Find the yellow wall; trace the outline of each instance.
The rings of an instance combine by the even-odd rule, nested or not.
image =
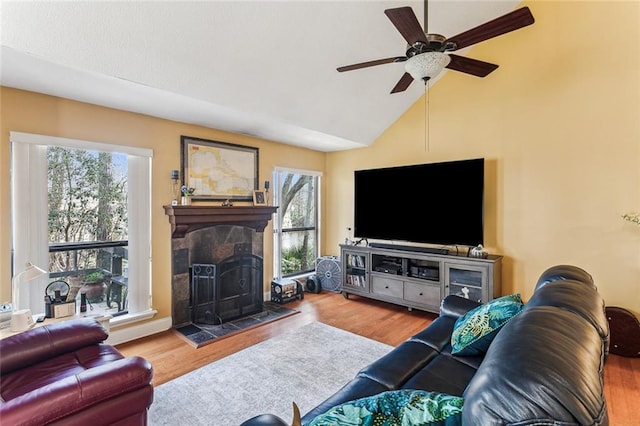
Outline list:
[[[640,28],[640,2],[566,2],[542,1],[528,3],[537,22],[532,26],[477,45],[466,55],[500,65],[499,69],[483,80],[449,70],[440,81],[369,148],[325,154],[248,137],[17,90],[0,88],[0,301],[10,300],[10,249],[9,130],[153,148],[153,305],[163,317],[170,313],[170,228],[161,206],[170,200],[170,170],[180,168],[179,138],[181,134],[260,147],[260,180],[269,176],[274,165],[325,171],[323,206],[323,254],[337,254],[353,215],[353,170],[358,169],[479,157],[487,159],[486,172],[485,241],[490,252],[504,255],[503,281],[505,293],[520,291],[527,299],[539,274],[552,264],[569,263],[583,267],[593,275],[607,303],[640,312],[640,227],[621,220],[621,213],[640,210]],[[272,276],[271,225],[265,231],[265,280]],[[415,208],[422,194],[428,194],[428,184],[410,183],[416,187],[416,201],[400,200],[398,208]],[[379,202],[398,202],[382,190]],[[428,139],[425,135],[425,104],[428,99]]]
[[[10,255],[11,239],[10,216],[10,166],[9,131],[16,131],[149,148],[154,150],[152,165],[152,248],[153,308],[158,310],[158,317],[169,316],[171,303],[170,225],[162,207],[171,202],[171,170],[180,169],[180,135],[184,135],[245,145],[259,147],[259,181],[270,180],[273,167],[277,166],[320,171],[324,172],[325,154],[318,152],[262,140],[254,138],[97,106],[24,91],[0,87],[0,132],[1,136],[0,167],[0,302],[11,300],[11,280]],[[265,230],[264,241],[265,289],[273,276],[273,244],[272,223]]]
[[[640,2],[572,2],[536,1],[527,3],[537,21],[531,26],[479,44],[465,55],[501,65],[494,73],[483,79],[449,71],[410,109],[370,147],[353,151],[328,154],[327,206],[326,250],[336,247],[345,238],[347,226],[352,226],[353,170],[377,167],[482,157],[486,158],[485,241],[490,252],[504,255],[503,293],[520,292],[528,299],[540,273],[549,266],[567,263],[581,266],[592,274],[607,304],[640,312],[640,227],[621,220],[621,213],[640,210],[640,15]],[[393,200],[393,192],[380,191],[380,202],[397,202],[399,209],[416,207],[418,201],[428,199],[429,183],[398,183],[416,186],[416,200]],[[425,138],[425,101],[428,101],[428,139]],[[436,199],[424,208],[440,208]],[[388,90],[389,86],[370,90]]]

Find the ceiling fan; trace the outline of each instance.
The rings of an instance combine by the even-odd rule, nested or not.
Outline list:
[[[469,74],[483,78],[496,69],[498,65],[449,53],[524,27],[534,23],[534,19],[528,7],[521,8],[473,28],[448,39],[440,34],[429,34],[426,29],[427,21],[427,4],[425,4],[425,29],[424,32],[411,7],[404,7],[388,9],[384,12],[409,45],[404,56],[399,56],[365,62],[336,68],[340,72],[348,71],[395,62],[406,62],[404,74],[390,93],[398,93],[406,90],[414,79],[426,81],[436,76],[445,68]]]

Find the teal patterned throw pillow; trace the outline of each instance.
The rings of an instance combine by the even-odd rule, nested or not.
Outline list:
[[[468,312],[462,317],[458,318],[455,324],[451,339],[451,353],[455,355],[479,355],[485,353],[501,327],[522,310],[523,306],[520,294],[514,294],[495,299],[480,306]]]
[[[348,425],[377,426],[403,426],[418,425],[429,426],[433,425],[452,426],[461,426],[461,416],[463,404],[463,398],[440,393],[417,390],[400,390],[384,392],[373,396],[350,401],[335,407],[323,414],[318,416],[304,426],[325,426]]]

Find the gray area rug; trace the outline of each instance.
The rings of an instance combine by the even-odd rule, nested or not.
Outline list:
[[[390,351],[392,347],[322,323],[314,322],[274,337],[198,369],[155,388],[154,401],[149,411],[149,425],[204,425],[237,426],[245,420],[259,414],[268,413],[276,414],[290,423],[292,419],[292,401],[297,403],[303,415],[338,390],[361,369]]]

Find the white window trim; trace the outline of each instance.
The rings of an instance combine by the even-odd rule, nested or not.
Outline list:
[[[33,144],[12,144],[11,178],[12,196],[12,225],[13,277],[23,271],[27,261],[47,271],[48,265],[48,254],[47,193],[46,147]],[[43,298],[48,281],[46,275],[23,284],[18,288],[12,288],[12,299],[14,303],[20,302],[14,309],[30,308],[34,314],[44,310],[44,303]]]
[[[48,265],[47,183],[46,146],[60,146],[106,152],[115,152],[127,154],[130,166],[128,178],[129,182],[128,212],[148,212],[148,214],[137,214],[129,216],[129,281],[139,283],[129,288],[129,315],[123,315],[113,322],[119,324],[124,324],[136,319],[147,318],[155,313],[151,308],[152,295],[151,288],[151,194],[150,186],[153,150],[149,149],[12,131],[10,135],[12,157],[11,184],[12,189],[13,257],[13,265],[14,275],[22,270],[27,261],[46,269]],[[36,313],[44,310],[43,294],[48,281],[45,277],[22,286],[20,293],[21,306],[26,306]]]
[[[322,177],[323,175],[324,174],[320,171],[316,171],[312,170],[302,169],[287,167],[278,166],[273,168],[275,174],[283,171],[288,172],[313,176]]]

